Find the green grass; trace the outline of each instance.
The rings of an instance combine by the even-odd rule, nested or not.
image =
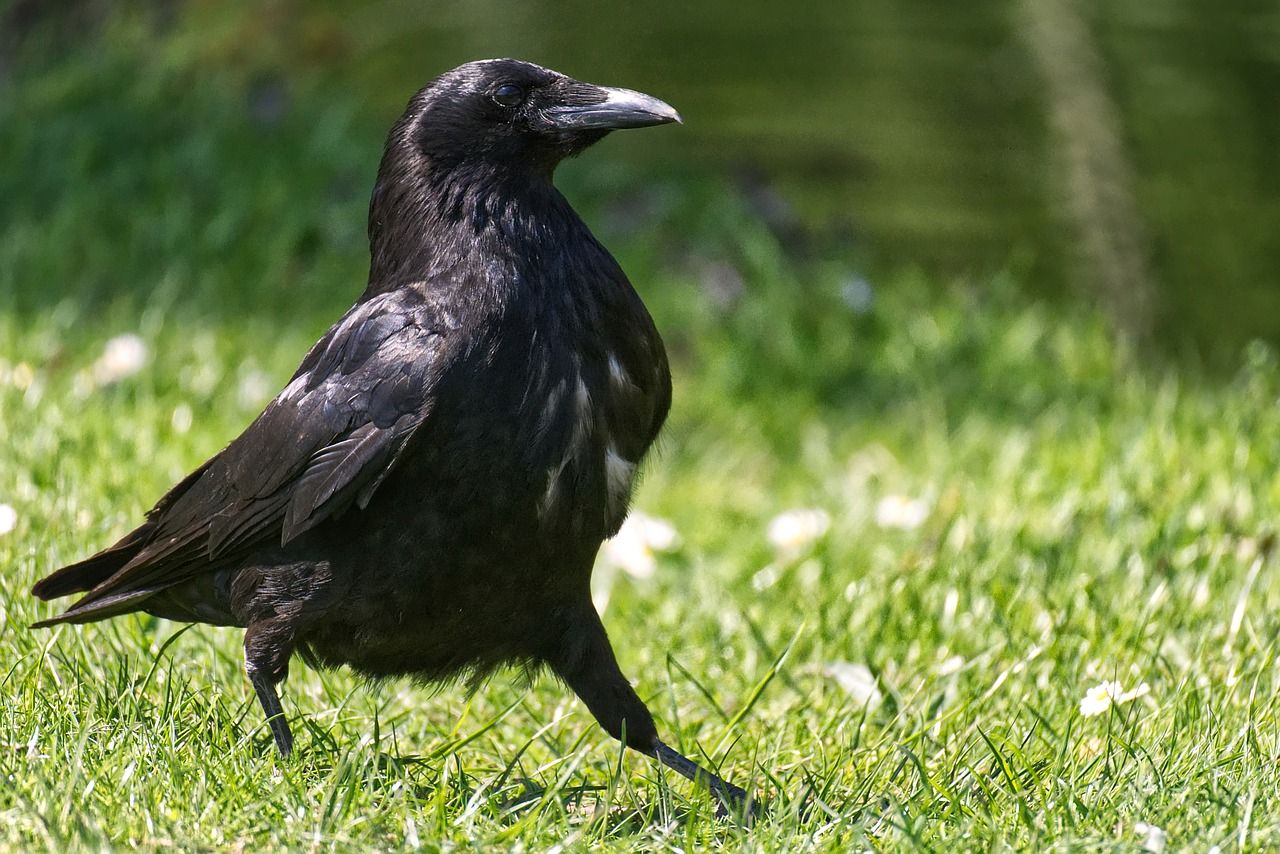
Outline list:
[[[300,741],[294,762],[278,761],[241,668],[238,632],[137,617],[37,632],[26,626],[53,611],[25,593],[34,579],[127,531],[166,487],[241,430],[363,284],[362,213],[382,127],[299,83],[287,118],[265,130],[246,120],[240,83],[161,58],[144,78],[107,51],[14,83],[0,100],[0,199],[0,501],[17,510],[17,528],[0,537],[0,847],[12,850],[166,846],[241,850],[490,847],[533,849],[996,849],[1136,850],[1141,822],[1164,829],[1171,849],[1272,850],[1280,845],[1277,715],[1280,579],[1271,550],[1280,495],[1280,365],[1266,347],[1251,347],[1228,379],[1142,361],[1116,345],[1090,310],[1031,302],[1000,278],[933,288],[910,272],[877,283],[869,311],[846,305],[847,266],[793,262],[720,186],[659,183],[647,191],[602,148],[566,171],[565,183],[637,281],[667,337],[677,371],[674,417],[637,497],[637,508],[672,521],[683,538],[648,581],[613,572],[605,620],[623,663],[674,743],[770,800],[770,813],[749,830],[715,818],[711,800],[641,757],[622,754],[559,684],[499,677],[470,699],[459,689],[363,685],[346,673],[314,673],[298,662],[285,686],[285,705]],[[824,508],[833,522],[827,535],[795,558],[776,557],[764,534],[771,517],[798,506]],[[88,381],[106,340],[123,332],[142,336],[151,357],[140,372],[106,387]],[[1151,692],[1096,718],[1080,715],[1079,702],[1100,681]],[[927,502],[929,514],[917,528],[880,527],[876,506],[895,494]],[[873,671],[883,702],[867,706],[829,674],[841,662]],[[742,294],[726,303],[704,281],[712,261],[738,270]]]

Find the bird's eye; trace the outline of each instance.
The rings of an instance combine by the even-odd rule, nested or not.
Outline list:
[[[492,97],[495,102],[501,106],[509,108],[517,106],[524,99],[524,90],[516,84],[507,83],[499,86],[495,89]]]

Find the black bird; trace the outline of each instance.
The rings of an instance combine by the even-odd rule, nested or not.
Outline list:
[[[167,492],[137,528],[114,545],[37,583],[32,592],[43,600],[84,592],[64,614],[35,624],[84,623],[136,611],[176,620],[245,628],[245,665],[282,756],[290,753],[293,740],[276,692],[294,653],[319,666],[347,665],[370,678],[407,675],[429,683],[463,677],[474,687],[500,666],[548,667],[577,694],[609,735],[710,787],[723,804],[744,808],[747,794],[662,743],[649,711],[623,675],[590,597],[589,580],[597,549],[625,520],[636,470],[667,416],[672,389],[664,348],[654,323],[624,273],[551,182],[556,165],[616,130],[680,122],[673,107],[642,93],[587,84],[531,63],[502,59],[468,63],[440,76],[416,94],[390,132],[369,207],[369,284],[353,307],[312,348],[287,386],[237,439]]]

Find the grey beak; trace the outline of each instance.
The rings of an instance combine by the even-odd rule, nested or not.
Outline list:
[[[627,89],[599,87],[598,91],[606,97],[601,103],[556,106],[546,110],[545,115],[556,128],[564,130],[585,130],[590,129],[609,130],[635,128],[681,122],[681,118],[677,111],[665,102],[648,95]]]

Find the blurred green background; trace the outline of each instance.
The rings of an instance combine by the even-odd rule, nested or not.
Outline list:
[[[733,246],[739,215],[769,232],[790,256],[836,264],[848,271],[854,301],[902,269],[920,269],[940,288],[1007,271],[1033,296],[1099,302],[1121,328],[1189,357],[1232,364],[1249,338],[1280,340],[1280,10],[1272,0],[1182,0],[911,2],[682,3],[672,0],[605,7],[593,2],[140,2],[0,2],[0,241],[61,240],[62,259],[9,251],[0,270],[0,298],[31,306],[57,297],[149,293],[164,280],[196,293],[227,242],[253,240],[266,247],[242,272],[248,291],[281,290],[287,304],[307,288],[290,286],[313,264],[348,264],[352,278],[342,294],[309,294],[331,312],[360,288],[361,217],[384,132],[412,91],[438,72],[473,58],[515,54],[587,79],[651,91],[675,104],[687,119],[680,131],[616,136],[584,162],[566,165],[561,180],[607,239],[675,220],[656,263],[684,268],[727,301],[742,285]],[[94,255],[93,244],[106,231],[139,262],[127,270]],[[309,163],[310,185],[271,164],[297,158]],[[193,268],[173,270],[175,254]]]

